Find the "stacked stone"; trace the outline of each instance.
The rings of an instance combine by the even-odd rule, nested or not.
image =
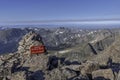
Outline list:
[[[42,41],[42,39],[40,35],[32,31],[30,32],[24,36],[20,42],[19,41],[18,53],[22,56],[22,60],[21,65],[27,67],[29,66],[31,71],[37,70],[41,70],[47,68],[47,65],[48,59],[47,55],[43,54],[38,55],[34,55],[30,56],[31,52],[30,54],[30,48],[33,46],[37,46],[44,45]]]
[[[32,31],[30,32],[24,36],[20,42],[19,41],[18,53],[21,53],[22,55],[22,53],[26,54],[30,54],[30,47],[33,46],[43,45],[43,43],[41,37],[37,34],[34,32]]]

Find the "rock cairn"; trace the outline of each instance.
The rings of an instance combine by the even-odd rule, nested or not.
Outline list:
[[[29,33],[25,35],[19,43],[18,51],[14,53],[12,53],[5,55],[0,56],[0,73],[1,77],[0,75],[0,80],[7,78],[7,77],[11,79],[9,80],[16,80],[17,78],[16,76],[20,75],[18,76],[22,78],[19,80],[23,80],[22,77],[23,79],[22,75],[26,76],[25,78],[27,79],[27,76],[28,76],[30,76],[25,74],[27,73],[30,74],[35,71],[40,70],[45,70],[47,69],[48,57],[49,56],[45,55],[47,53],[39,54],[40,55],[35,54],[31,56],[30,53],[30,47],[33,46],[44,45],[42,41],[42,39],[40,35],[32,31],[29,32]]]
[[[26,54],[30,54],[30,47],[33,46],[44,45],[42,40],[41,36],[33,31],[30,31],[29,33],[25,35],[19,43],[18,52],[19,53],[24,54],[22,53]]]
[[[39,54],[40,55],[35,54],[31,56],[30,49],[31,46],[37,46],[44,45],[42,39],[42,37],[38,34],[32,31],[30,32],[24,36],[20,42],[19,41],[18,53],[20,53],[20,55],[24,56],[21,58],[24,58],[22,62],[22,65],[28,67],[29,66],[31,70],[34,70],[32,71],[40,69],[38,70],[42,70],[45,69],[43,70],[47,69],[48,56],[44,54],[46,54],[47,53]]]

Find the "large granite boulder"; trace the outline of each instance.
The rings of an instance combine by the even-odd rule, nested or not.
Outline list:
[[[86,74],[90,74],[94,71],[99,69],[99,63],[95,61],[88,61],[86,62],[81,64],[79,68],[80,68],[81,75],[82,73],[83,75]]]
[[[92,76],[93,80],[115,80],[115,77],[112,70],[110,69],[99,69],[101,70],[97,70],[92,72]]]

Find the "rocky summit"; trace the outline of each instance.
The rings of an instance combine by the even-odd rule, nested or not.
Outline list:
[[[36,55],[31,55],[30,51],[30,47],[33,46],[43,45],[42,38],[41,39],[40,35],[36,34],[36,33],[32,31],[30,32],[24,36],[20,42],[19,43],[18,51],[14,53],[10,53],[9,55],[2,55],[0,59],[0,63],[1,67],[0,65],[1,72],[0,70],[1,74],[1,80],[5,78],[7,79],[7,78],[9,79],[10,77],[10,80],[15,80],[17,79],[21,80],[25,80],[29,78],[31,76],[27,74],[31,74],[35,71],[40,70],[46,70],[47,68],[48,57],[44,54],[46,54],[46,52],[43,54],[38,55],[34,54]],[[26,76],[28,75],[29,77]]]
[[[76,61],[69,61],[67,58],[55,56],[56,55],[50,55],[49,50],[48,52],[46,46],[45,48],[45,52],[40,54],[31,54],[30,49],[33,46],[39,46],[44,45],[44,42],[41,36],[37,33],[33,31],[31,31],[24,36],[23,36],[20,42],[19,41],[18,51],[17,51],[13,53],[5,54],[0,56],[0,80],[120,80],[120,68],[119,49],[118,49],[120,45],[118,44],[119,42],[119,38],[109,46],[108,51],[107,50],[103,51],[103,53],[95,55],[94,55],[91,57],[90,57],[84,61],[80,62]],[[115,58],[113,54],[113,53],[115,53]],[[109,52],[111,49],[111,53]],[[93,44],[92,42],[91,44]],[[115,46],[116,45],[118,46]]]

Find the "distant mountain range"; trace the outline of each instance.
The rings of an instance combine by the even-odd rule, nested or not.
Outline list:
[[[0,54],[5,53],[13,52],[17,50],[19,40],[21,39],[23,35],[24,35],[30,31],[34,31],[38,33],[42,36],[44,43],[49,50],[59,50],[67,48],[73,47],[77,45],[81,45],[83,43],[88,42],[92,40],[96,37],[101,33],[103,33],[103,34],[107,32],[108,34],[109,30],[105,29],[90,29],[92,28],[87,29],[75,28],[69,27],[71,28],[65,27],[58,27],[54,28],[56,27],[49,28],[51,27],[47,28],[40,28],[37,26],[33,27],[29,26],[25,27],[25,26],[21,28],[18,26],[13,26],[13,28],[12,28],[9,26],[5,27],[0,27]],[[20,28],[14,28],[17,27],[18,27]],[[115,29],[114,31],[116,31]]]

